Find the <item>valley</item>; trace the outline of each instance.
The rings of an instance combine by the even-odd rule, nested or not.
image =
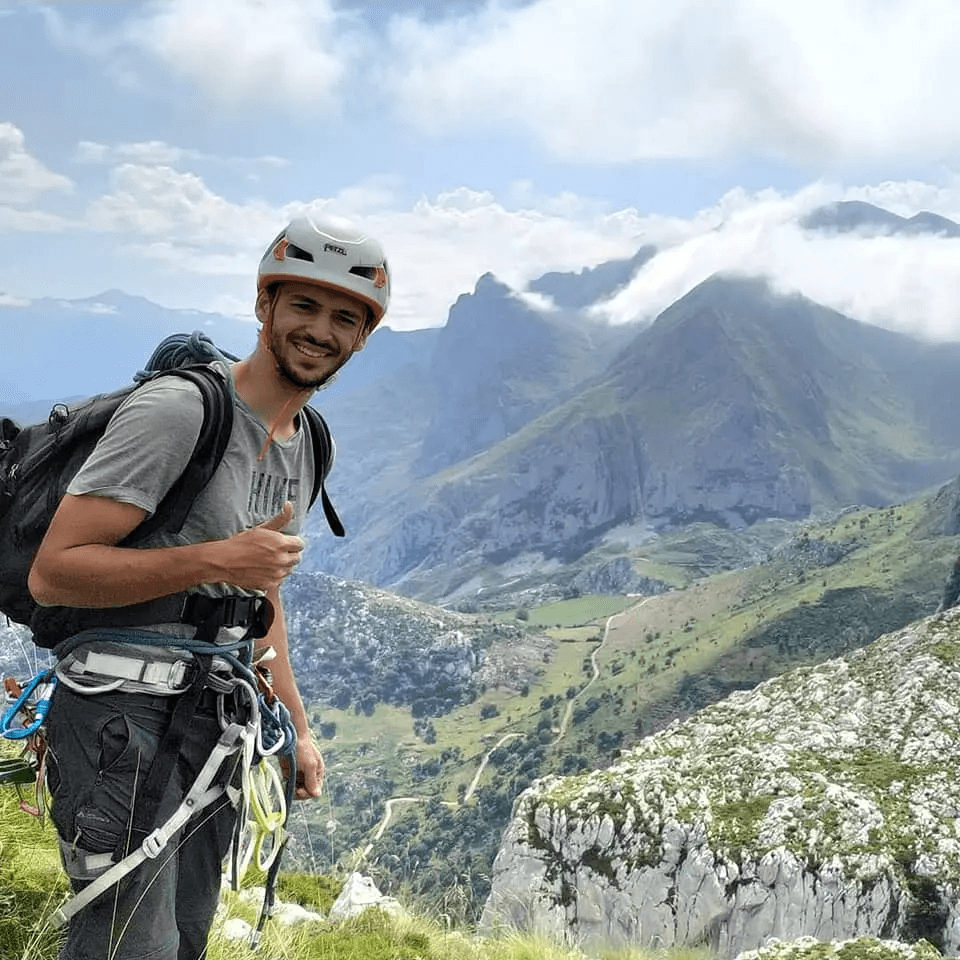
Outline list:
[[[327,797],[304,812],[312,820],[313,855],[324,868],[362,865],[382,887],[475,921],[488,889],[491,864],[516,796],[537,778],[605,767],[634,742],[728,695],[799,665],[816,663],[852,650],[933,611],[960,542],[953,524],[960,487],[956,482],[925,496],[890,507],[849,509],[819,520],[793,525],[760,562],[732,565],[722,561],[728,534],[705,526],[698,532],[688,529],[644,543],[629,559],[635,569],[660,572],[675,585],[651,595],[586,595],[530,603],[550,590],[508,577],[502,596],[485,590],[487,609],[456,614],[463,636],[475,638],[479,653],[471,681],[460,686],[460,703],[417,717],[409,705],[386,703],[343,709],[317,698],[311,708],[327,761]],[[452,614],[410,600],[404,602],[405,629]],[[309,637],[300,634],[294,658],[305,656]],[[428,652],[416,669],[430,672]],[[427,680],[427,687],[442,689],[442,680]]]

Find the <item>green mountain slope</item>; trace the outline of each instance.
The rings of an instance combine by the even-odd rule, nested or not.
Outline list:
[[[490,866],[515,796],[537,777],[606,765],[625,745],[740,688],[746,688],[794,666],[818,662],[862,645],[935,609],[947,571],[960,547],[957,525],[960,482],[934,493],[894,507],[849,509],[826,521],[801,525],[764,563],[700,575],[695,559],[702,553],[704,566],[723,565],[715,528],[703,525],[637,548],[627,559],[637,573],[655,571],[683,586],[659,595],[575,599],[512,613],[483,613],[463,618],[484,631],[505,620],[524,632],[490,638],[474,678],[474,699],[427,717],[415,717],[410,706],[377,702],[372,709],[315,706],[317,732],[327,731],[328,801],[310,811],[313,856],[322,863],[363,864],[382,885],[473,918],[486,895]],[[409,601],[411,628],[435,609]]]
[[[713,277],[684,296],[635,337],[607,368],[565,399],[558,386],[556,402],[494,444],[373,505],[351,543],[338,547],[333,567],[416,596],[447,596],[486,570],[532,552],[570,562],[596,545],[610,530],[628,523],[663,529],[705,520],[736,529],[765,518],[800,519],[855,502],[877,506],[907,497],[960,471],[960,427],[948,413],[960,403],[960,345],[932,346],[855,321],[798,296],[777,296],[763,281]],[[452,360],[447,378],[457,380]],[[325,560],[322,544],[315,557]],[[443,579],[445,593],[434,588]]]

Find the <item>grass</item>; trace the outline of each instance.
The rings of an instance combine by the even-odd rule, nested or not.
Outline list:
[[[579,950],[535,936],[516,933],[490,939],[477,938],[470,930],[449,929],[437,920],[408,913],[393,915],[374,909],[344,922],[314,921],[291,928],[273,920],[267,923],[257,953],[250,950],[247,938],[229,940],[223,935],[229,921],[239,919],[255,925],[259,905],[226,891],[212,932],[207,955],[208,960],[381,960],[583,960]],[[52,910],[64,900],[68,888],[60,867],[52,824],[44,825],[20,811],[15,790],[0,787],[0,955],[6,960],[55,960],[60,939],[47,920]],[[298,902],[315,910],[328,911],[341,884],[331,877],[282,873],[278,886],[281,899]],[[653,956],[646,950],[621,951],[597,955],[596,960],[644,960]],[[678,951],[677,960],[686,960]]]
[[[529,611],[529,624],[537,626],[579,627],[596,623],[600,619],[611,616],[629,607],[635,600],[617,596],[600,596],[592,595],[572,599],[553,602],[536,608]]]
[[[38,960],[55,957],[58,940],[56,933],[43,919],[64,900],[68,891],[67,881],[61,870],[55,832],[50,824],[42,825],[38,820],[19,809],[19,795],[14,787],[4,786],[0,788],[0,956],[14,960]],[[12,744],[0,738],[2,756],[16,756],[19,752]]]

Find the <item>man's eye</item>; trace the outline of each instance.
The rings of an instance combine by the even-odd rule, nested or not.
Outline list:
[[[339,321],[345,324],[351,325],[355,325],[357,323],[357,319],[354,315],[347,313],[339,313],[335,315]]]

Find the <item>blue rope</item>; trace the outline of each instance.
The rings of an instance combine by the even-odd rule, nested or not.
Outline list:
[[[116,631],[106,628],[94,628],[98,640],[163,647],[175,646],[192,654],[206,656],[217,656],[229,663],[234,670],[256,690],[258,686],[256,675],[248,665],[252,649],[252,640],[238,640],[222,644],[211,644],[191,638],[182,638],[140,630]],[[259,693],[257,698],[261,721],[261,739],[268,750],[279,741],[284,740],[284,747],[278,751],[280,755],[295,756],[297,737],[288,708],[277,696],[274,707],[268,705],[263,695]],[[64,659],[70,652],[93,639],[86,632],[76,635],[57,647],[58,659]],[[236,657],[236,653],[241,653],[245,660]]]
[[[231,361],[237,362],[239,358],[217,347],[210,337],[200,331],[195,331],[191,334],[174,334],[163,340],[156,348],[147,362],[145,369],[134,375],[136,383],[148,378],[152,372],[172,369],[194,363],[209,363],[219,360],[225,362]]]

